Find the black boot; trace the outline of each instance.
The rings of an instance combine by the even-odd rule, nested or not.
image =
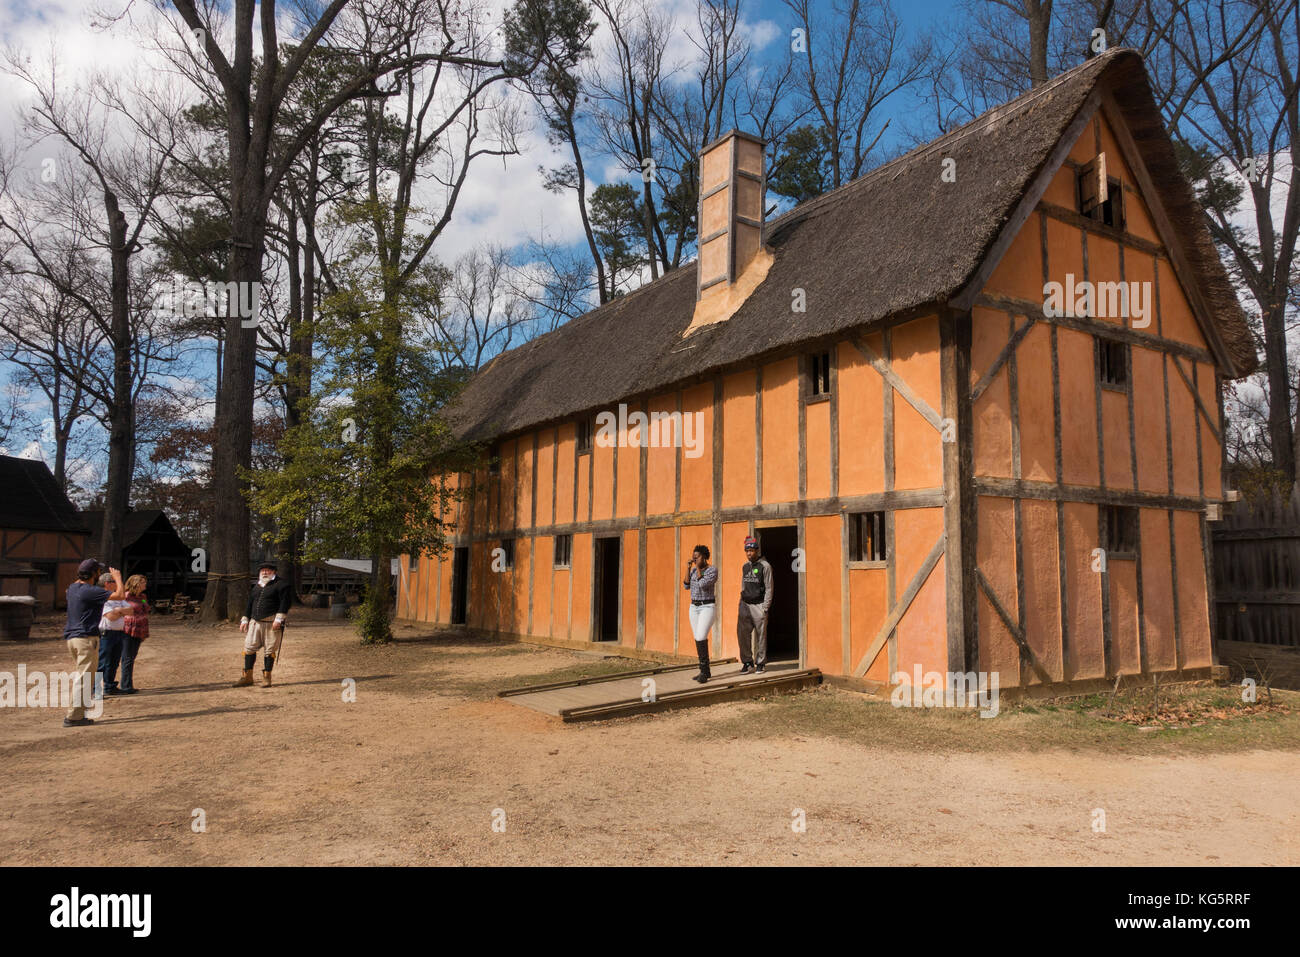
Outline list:
[[[708,640],[695,642],[697,650],[700,672],[692,679],[700,683],[705,683],[711,678],[709,659]]]

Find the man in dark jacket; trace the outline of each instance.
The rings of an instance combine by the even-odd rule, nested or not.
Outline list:
[[[760,557],[758,541],[753,537],[746,537],[744,545],[748,561],[743,565],[740,603],[737,618],[737,633],[740,657],[742,662],[741,674],[765,672],[768,617],[774,594],[772,568],[766,560]]]
[[[266,562],[259,565],[259,581],[251,589],[245,615],[241,620],[240,631],[245,634],[243,674],[233,687],[251,686],[258,648],[264,648],[263,687],[272,687],[271,674],[282,640],[285,623],[293,595],[291,581],[277,578],[275,564]]]

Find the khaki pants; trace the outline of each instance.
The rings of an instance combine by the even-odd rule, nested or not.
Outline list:
[[[737,619],[737,634],[740,658],[743,664],[753,664],[757,667],[765,665],[767,657],[767,644],[766,637],[767,618],[760,603],[753,605],[740,601]]]
[[[72,703],[65,716],[70,720],[79,720],[85,717],[85,706],[90,700],[93,689],[93,679],[98,667],[98,651],[99,637],[74,637],[66,642],[75,665],[75,669],[71,683]]]
[[[265,619],[250,621],[245,635],[244,650],[245,654],[255,654],[260,647],[265,647],[265,654],[274,657],[278,657],[278,653],[283,634],[283,628],[275,629],[271,628],[274,617]]]

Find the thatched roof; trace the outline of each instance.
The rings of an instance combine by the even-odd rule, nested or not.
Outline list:
[[[1130,50],[1113,50],[834,191],[799,206],[767,224],[763,236],[776,258],[765,280],[731,318],[681,339],[695,307],[696,269],[689,265],[572,321],[557,330],[498,356],[470,381],[453,415],[457,432],[468,439],[490,439],[658,392],[696,377],[808,340],[832,336],[900,313],[947,302],[967,285],[1074,117],[1097,86],[1106,84],[1120,107],[1176,231],[1183,237],[1190,266],[1203,282],[1201,292],[1212,309],[1231,364],[1228,373],[1239,377],[1255,367],[1255,351],[1247,325],[1189,186],[1181,176],[1150,91],[1141,57]],[[940,183],[938,161],[946,156],[956,159],[960,188]],[[806,291],[807,313],[791,312],[793,289]]]

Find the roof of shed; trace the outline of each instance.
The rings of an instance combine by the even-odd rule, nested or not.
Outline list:
[[[83,534],[88,531],[75,507],[59,487],[50,469],[42,461],[8,456],[0,456],[0,528],[24,529],[42,531],[57,531]]]

